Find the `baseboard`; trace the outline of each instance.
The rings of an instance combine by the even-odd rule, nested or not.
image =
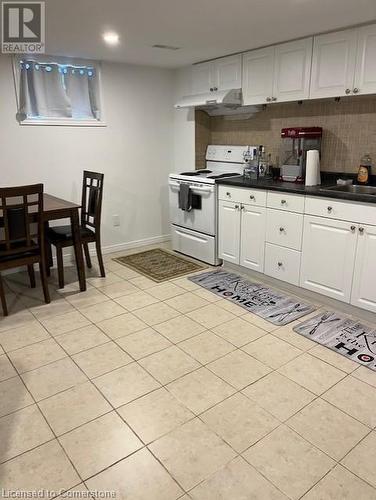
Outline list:
[[[103,254],[107,254],[131,249],[139,247],[147,246],[156,244],[163,243],[170,241],[172,235],[163,235],[129,242],[123,243],[102,247]],[[95,255],[96,254],[95,249],[91,249],[90,254]]]
[[[149,238],[128,242],[112,245],[102,247],[102,253],[107,254],[129,250],[135,248],[158,244],[163,243],[170,241],[171,237],[170,235],[162,235]],[[72,264],[73,260],[73,254],[71,251],[68,253],[63,253],[63,260],[64,264]],[[19,271],[23,268],[14,268],[3,272],[3,276],[4,275],[12,274]],[[95,248],[90,248],[90,255],[96,256]],[[56,267],[56,256],[53,256],[53,267]]]

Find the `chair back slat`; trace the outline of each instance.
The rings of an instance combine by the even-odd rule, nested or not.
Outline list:
[[[102,208],[103,186],[104,176],[103,174],[89,171],[84,171],[83,174],[82,200],[81,217],[81,225],[84,227],[88,227],[94,230],[95,232],[100,230],[101,214]]]
[[[4,256],[11,256],[30,251],[38,251],[41,247],[41,239],[43,236],[43,224],[42,220],[43,208],[43,184],[38,184],[34,185],[7,188],[0,188],[0,258]]]

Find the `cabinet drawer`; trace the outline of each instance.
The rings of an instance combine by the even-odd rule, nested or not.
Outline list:
[[[296,213],[287,212],[279,210],[267,209],[267,219],[266,242],[296,250],[301,250],[303,227],[303,215]]]
[[[221,200],[232,201],[249,205],[262,206],[266,206],[266,191],[264,190],[243,188],[236,188],[228,186],[219,186],[219,199]]]
[[[301,253],[297,251],[268,243],[266,243],[265,252],[265,264],[264,273],[272,277],[295,285],[299,285],[301,254]]]
[[[376,204],[370,204],[337,200],[329,198],[311,197],[307,197],[306,202],[305,213],[308,215],[312,215],[345,221],[355,222],[363,224],[376,225]]]
[[[271,208],[288,211],[300,213],[304,212],[305,199],[305,195],[282,193],[280,192],[268,191],[267,202],[267,206]]]

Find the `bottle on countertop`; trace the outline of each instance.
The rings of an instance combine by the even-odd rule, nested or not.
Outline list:
[[[371,158],[369,154],[367,153],[361,158],[360,165],[358,170],[358,174],[357,179],[358,184],[365,185],[369,184],[373,163]]]
[[[258,171],[259,177],[263,178],[266,176],[268,164],[264,146],[260,145],[259,147],[258,164]]]
[[[272,155],[270,152],[267,156],[268,159],[267,160],[266,177],[266,178],[271,179],[273,178],[273,168]]]
[[[252,151],[249,147],[248,150],[243,154],[244,162],[244,170],[243,174],[245,179],[252,180],[257,180],[258,178],[258,160],[257,149],[252,149]]]

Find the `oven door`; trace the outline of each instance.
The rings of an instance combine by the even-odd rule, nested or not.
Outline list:
[[[200,232],[206,234],[215,236],[216,230],[216,188],[215,184],[203,184],[187,181],[173,179],[169,179],[169,191],[170,223]],[[193,197],[193,207],[190,212],[184,211],[180,209],[178,200],[181,183],[189,185],[192,191]]]

